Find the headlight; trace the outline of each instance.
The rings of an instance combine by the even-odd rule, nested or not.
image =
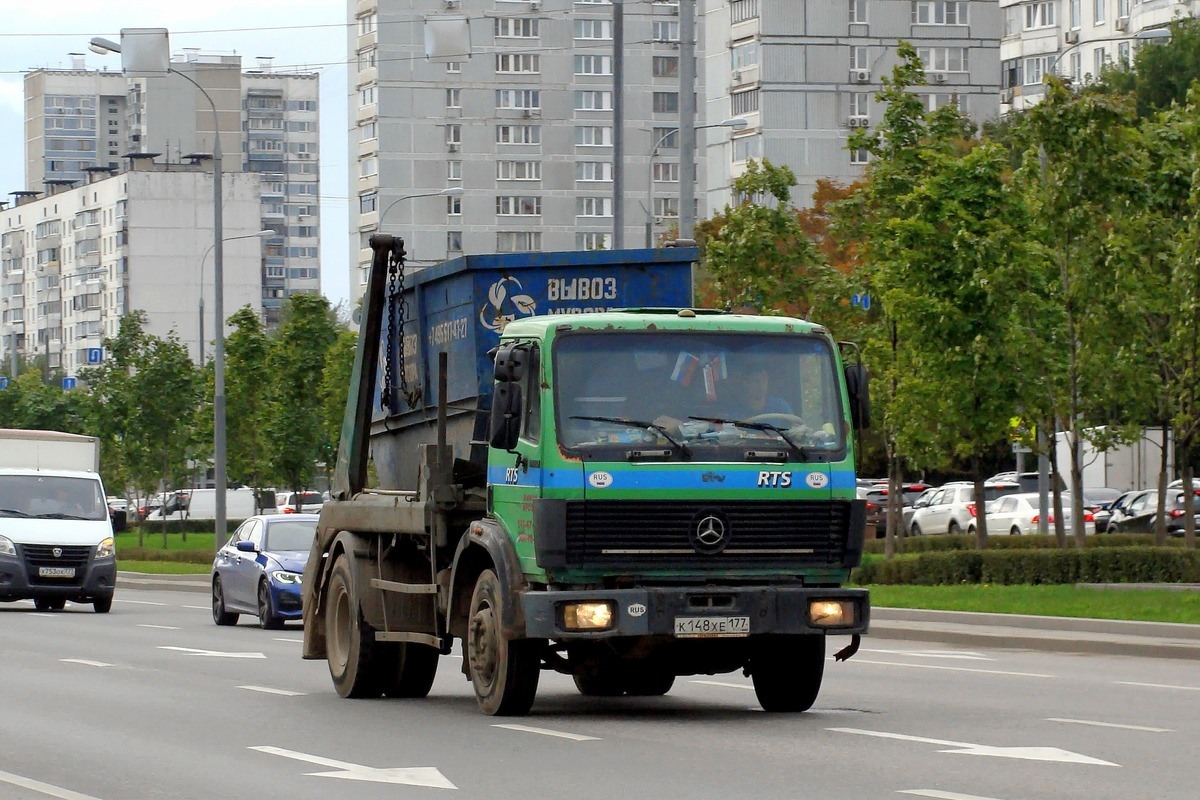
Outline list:
[[[111,558],[115,557],[115,546],[113,537],[107,537],[98,544],[96,548],[95,555],[96,559],[105,558]]]
[[[582,603],[571,603],[563,606],[563,627],[568,630],[605,630],[613,626],[613,605],[609,602],[584,602]]]
[[[288,585],[298,585],[302,583],[302,576],[300,573],[278,570],[270,573],[271,578],[278,583]]]
[[[6,537],[0,535],[0,555],[16,556],[16,552],[15,547],[12,541]]]
[[[854,625],[856,622],[855,603],[848,599],[814,599],[809,602],[808,611],[810,623],[817,627],[842,627]]]

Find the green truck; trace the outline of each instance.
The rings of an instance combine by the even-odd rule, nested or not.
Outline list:
[[[426,697],[441,657],[461,641],[462,669],[487,715],[523,715],[531,709],[542,669],[570,675],[582,695],[665,695],[679,676],[744,671],[766,711],[805,711],[819,695],[830,634],[850,637],[838,658],[852,656],[870,620],[867,591],[843,587],[862,555],[866,507],[855,496],[855,434],[870,422],[866,370],[818,324],[792,318],[731,314],[690,308],[693,248],[471,256],[408,275],[401,240],[377,234],[331,499],[324,505],[304,579],[304,658],[327,660],[335,688],[344,697]]]

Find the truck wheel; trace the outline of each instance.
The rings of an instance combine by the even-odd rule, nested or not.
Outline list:
[[[41,612],[62,610],[65,606],[65,598],[39,598],[35,600],[35,606],[36,610]]]
[[[751,676],[756,695],[764,710],[770,712],[802,712],[811,708],[819,693],[823,675],[825,647],[825,635],[794,635],[764,636],[752,643],[750,662]]]
[[[534,701],[539,680],[542,642],[535,640],[513,640],[506,637],[502,629],[503,592],[499,581],[493,570],[484,570],[477,580],[471,600],[466,645],[472,682],[480,708],[486,714],[496,716],[520,716],[528,713]]]
[[[379,673],[382,667],[375,651],[374,631],[363,618],[356,598],[351,591],[352,578],[348,557],[339,557],[330,575],[326,603],[327,662],[335,688],[340,696],[347,698],[372,698],[380,696],[382,689]]]
[[[283,627],[283,622],[274,612],[270,594],[270,587],[265,579],[259,583],[257,605],[260,628],[271,630],[276,630]]]
[[[93,606],[95,613],[108,613],[111,609],[113,601],[113,597],[110,594],[109,596],[96,598],[93,602]]]
[[[213,578],[212,593],[212,615],[215,624],[219,626],[229,626],[236,625],[240,614],[228,612],[224,603],[222,582],[219,576]]]
[[[430,691],[436,675],[440,653],[436,648],[416,643],[407,642],[403,643],[376,643],[376,648],[386,648],[385,655],[380,667],[381,684],[383,695],[394,698],[425,698]]]

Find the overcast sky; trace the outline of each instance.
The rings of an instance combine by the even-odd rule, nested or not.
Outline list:
[[[348,298],[346,97],[346,3],[342,0],[201,0],[197,2],[116,0],[98,3],[93,0],[0,0],[3,25],[0,29],[0,194],[27,188],[24,175],[23,72],[37,67],[66,68],[72,63],[68,53],[85,53],[88,69],[120,69],[119,55],[98,56],[87,49],[87,41],[95,35],[119,41],[120,28],[163,27],[169,29],[172,52],[193,46],[205,53],[242,54],[244,69],[256,68],[255,56],[274,56],[275,68],[304,67],[321,72],[321,198],[322,220],[321,260],[323,293],[336,305]]]

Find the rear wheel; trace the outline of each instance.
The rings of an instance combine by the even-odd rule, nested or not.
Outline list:
[[[750,666],[752,680],[757,698],[766,712],[803,712],[812,707],[819,693],[823,676],[825,645],[825,635],[794,635],[762,636],[752,643]]]
[[[588,672],[573,674],[573,680],[579,692],[584,696],[603,697],[620,696],[624,691],[614,675]]]
[[[347,698],[371,698],[380,696],[383,688],[380,676],[385,658],[376,659],[374,632],[364,619],[352,590],[352,576],[348,558],[343,556],[336,561],[330,576],[325,610],[328,666],[335,688],[340,696]]]
[[[212,615],[215,624],[219,626],[229,626],[236,625],[240,614],[228,612],[225,605],[222,582],[220,577],[216,576],[213,580],[212,591]]]
[[[961,528],[956,521],[951,521],[948,528],[948,533],[951,535],[958,535],[962,533]]]
[[[377,644],[376,648],[386,648],[384,657],[380,665],[380,681],[383,694],[393,698],[422,698],[428,695],[435,678],[440,654],[436,648],[416,643],[396,643]]]
[[[63,598],[37,598],[35,601],[35,608],[39,611],[57,611],[62,610],[65,606],[66,600]]]
[[[1010,531],[1010,535],[1015,536],[1023,535],[1021,529],[1017,526],[1013,526]]]
[[[667,694],[672,689],[676,677],[671,673],[656,671],[649,671],[628,676],[625,682],[625,690],[631,696],[659,696]]]
[[[108,613],[111,609],[113,598],[110,594],[109,596],[96,598],[93,602],[93,606],[95,613]]]
[[[274,630],[283,628],[283,620],[278,617],[274,610],[269,585],[266,579],[260,581],[258,593],[258,615],[260,628]]]
[[[477,580],[471,601],[467,629],[466,645],[471,679],[480,708],[486,714],[496,716],[520,716],[528,713],[534,701],[540,674],[541,651],[544,645],[541,640],[516,640],[506,637],[503,630],[503,589],[493,570],[484,570]]]

